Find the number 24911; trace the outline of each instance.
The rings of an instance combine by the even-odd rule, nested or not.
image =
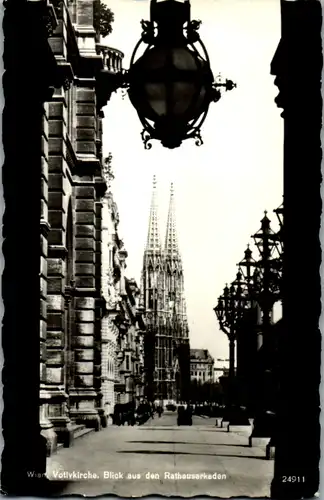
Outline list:
[[[282,476],[282,481],[285,482],[290,482],[294,483],[295,482],[305,482],[305,476]]]

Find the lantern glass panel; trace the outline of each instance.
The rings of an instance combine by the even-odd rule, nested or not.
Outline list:
[[[176,82],[173,84],[172,101],[172,106],[171,113],[175,115],[181,115],[186,113],[192,102],[195,96],[196,89],[194,83],[180,82]]]
[[[145,87],[146,96],[150,106],[157,115],[161,116],[166,115],[167,111],[167,107],[166,88],[165,84],[157,83],[147,83]]]
[[[130,93],[131,100],[136,99],[133,103],[138,111],[154,122],[157,117],[183,117],[188,121],[199,115],[205,110],[207,101],[206,97],[207,93],[206,87],[212,80],[212,75],[206,62],[191,50],[186,47],[154,47],[149,49],[133,64],[132,77],[134,84]]]
[[[165,50],[154,48],[145,52],[143,56],[144,68],[153,70],[160,69],[166,66],[167,64],[167,57],[168,53]]]
[[[175,48],[173,49],[172,50],[172,58],[173,64],[176,69],[182,70],[186,70],[197,71],[197,63],[195,58],[191,52],[191,51],[186,48]]]

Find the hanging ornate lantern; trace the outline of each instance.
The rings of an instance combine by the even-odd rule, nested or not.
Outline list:
[[[151,0],[151,21],[142,21],[143,32],[140,40],[135,47],[127,74],[128,93],[131,101],[136,110],[143,125],[142,137],[146,149],[151,149],[151,139],[160,140],[163,146],[171,149],[179,147],[184,139],[195,138],[197,146],[202,144],[200,129],[206,117],[211,102],[217,102],[221,96],[220,89],[231,90],[237,85],[230,81],[220,82],[215,83],[211,69],[207,51],[198,33],[200,21],[194,21],[190,19],[190,4],[189,0],[183,2],[175,0],[165,0],[161,2]],[[141,44],[147,44],[146,48],[141,56],[137,57]]]

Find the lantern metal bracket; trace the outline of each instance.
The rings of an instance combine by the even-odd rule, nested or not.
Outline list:
[[[146,149],[149,150],[152,148],[152,144],[151,142],[152,138],[150,133],[149,132],[146,128],[144,128],[141,133],[141,137],[143,141],[145,150]]]
[[[155,35],[155,31],[154,24],[152,21],[148,21],[142,20],[141,23],[142,30],[141,39],[145,44],[151,45],[154,43]]]
[[[201,24],[201,20],[191,20],[188,24],[187,29],[186,27],[187,34],[187,38],[190,43],[195,43],[199,41],[201,42],[199,33],[198,32],[199,29]]]

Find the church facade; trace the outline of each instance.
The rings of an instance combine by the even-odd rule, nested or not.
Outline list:
[[[177,234],[173,185],[171,184],[169,207],[164,247],[161,243],[157,204],[156,181],[154,176],[152,198],[150,210],[149,223],[147,242],[144,253],[141,288],[142,298],[146,321],[145,346],[145,357],[144,361],[147,398],[152,401],[160,401],[164,404],[170,401],[177,402],[189,400],[188,390],[190,382],[190,359],[189,332],[184,291],[184,276],[181,255],[179,250]]]

